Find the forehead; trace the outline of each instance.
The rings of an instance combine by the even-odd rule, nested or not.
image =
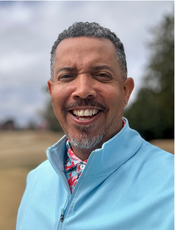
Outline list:
[[[110,62],[116,61],[116,50],[114,45],[110,40],[106,39],[96,38],[83,37],[80,37],[76,38],[71,38],[65,39],[59,43],[59,44],[56,49],[55,60],[55,61],[61,65],[65,62],[70,62],[68,63],[64,63],[67,64],[72,64],[75,62],[104,62],[104,64],[107,62],[113,64]]]
[[[115,50],[115,46],[114,45],[109,39],[103,38],[85,37],[77,37],[73,38],[68,38],[61,41],[58,45],[56,49],[57,50],[61,50],[66,48],[70,48],[78,47],[80,48],[84,43],[84,46],[91,47],[101,48],[102,47],[107,48],[113,50]]]

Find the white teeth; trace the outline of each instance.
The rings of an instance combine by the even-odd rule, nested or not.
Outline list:
[[[97,110],[93,110],[92,113],[94,115],[98,113],[98,111]]]
[[[79,120],[89,120],[91,118],[79,118]]]
[[[84,111],[82,109],[79,113],[79,116],[84,116]]]
[[[93,110],[89,110],[85,109],[87,110],[73,110],[73,114],[77,116],[91,116],[97,114],[99,110],[95,109]]]
[[[90,111],[89,110],[85,110],[84,114],[85,116],[89,116],[90,115]]]

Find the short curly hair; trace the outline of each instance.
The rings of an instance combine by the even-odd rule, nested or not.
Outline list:
[[[65,30],[61,33],[59,35],[57,39],[54,43],[52,47],[51,54],[51,60],[50,58],[51,64],[51,80],[53,80],[53,74],[55,59],[55,55],[56,49],[59,43],[63,40],[68,38],[83,37],[105,38],[110,40],[114,45],[116,49],[116,56],[122,72],[122,76],[124,80],[127,78],[127,68],[126,57],[123,44],[122,43],[115,33],[112,32],[108,29],[101,26],[97,23],[93,22],[92,23],[86,22],[76,22],[66,30]]]

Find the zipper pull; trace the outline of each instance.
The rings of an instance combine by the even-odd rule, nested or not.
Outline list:
[[[64,218],[64,209],[61,210],[60,222],[63,222]]]

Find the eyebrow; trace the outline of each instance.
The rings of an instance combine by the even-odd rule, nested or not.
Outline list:
[[[110,71],[114,73],[113,69],[111,67],[107,65],[97,65],[99,66],[95,66],[91,68],[92,70],[96,71],[104,69],[108,69]]]
[[[77,69],[73,67],[63,67],[61,68],[56,71],[56,75],[58,75],[58,73],[60,73],[62,71],[75,71]]]
[[[95,66],[91,67],[91,71],[96,71],[104,69],[107,69],[113,73],[114,73],[113,69],[109,66],[107,65],[97,65],[99,66]],[[76,68],[72,67],[63,67],[61,68],[56,71],[56,75],[62,71],[69,71],[67,72],[72,71],[76,71]]]

